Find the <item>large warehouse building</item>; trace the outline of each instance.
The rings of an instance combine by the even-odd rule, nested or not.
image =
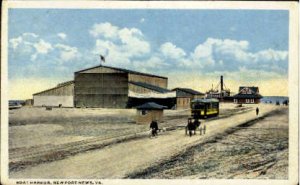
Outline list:
[[[149,101],[153,101],[171,108],[176,104],[176,93],[167,89],[168,82],[168,78],[160,76],[119,68],[100,65],[95,67],[90,68],[75,72],[74,77],[74,81],[71,81],[60,84],[56,87],[34,94],[33,97],[35,106],[51,106],[74,107],[91,107],[114,108],[128,108],[137,106]]]

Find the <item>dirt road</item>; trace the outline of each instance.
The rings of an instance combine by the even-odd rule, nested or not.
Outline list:
[[[209,179],[213,178],[222,179],[228,179],[232,178],[243,179],[251,178],[260,179],[288,179],[288,154],[289,136],[288,131],[289,127],[288,118],[288,108],[286,107],[275,112],[271,115],[257,121],[231,129],[231,133],[218,138],[213,142],[201,144],[194,146],[177,156],[171,158],[163,163],[151,167],[141,172],[130,174],[127,178],[150,179],[180,179],[184,178],[191,179]]]
[[[163,133],[157,138],[150,139],[148,138],[134,140],[109,146],[102,149],[83,153],[65,159],[26,168],[20,171],[10,173],[10,178],[122,178],[131,173],[142,170],[152,165],[157,164],[183,151],[188,147],[208,140],[224,132],[228,128],[237,126],[243,123],[257,118],[255,115],[254,110],[246,113],[232,116],[227,118],[211,121],[207,123],[207,134],[203,136],[198,135],[191,137],[185,136],[183,129]],[[261,110],[260,116],[277,108],[276,107],[265,105]]]

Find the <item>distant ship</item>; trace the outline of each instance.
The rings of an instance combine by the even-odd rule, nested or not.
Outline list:
[[[223,81],[223,76],[221,76],[220,79],[220,81],[217,86],[213,87],[213,85],[212,84],[212,88],[206,92],[206,98],[215,98],[222,102],[226,101],[231,102],[233,101],[233,97],[229,95],[231,95],[230,89],[226,87]]]

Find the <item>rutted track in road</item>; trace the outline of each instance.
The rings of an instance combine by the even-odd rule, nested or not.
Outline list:
[[[269,117],[281,115],[286,114],[286,110],[274,110],[258,118],[248,121],[236,127],[228,128],[230,129],[225,130],[222,134],[213,136],[208,138],[204,141],[199,143],[194,143],[188,146],[182,151],[175,154],[169,158],[163,160],[158,162],[151,166],[127,174],[124,178],[135,179],[161,178],[163,176],[156,176],[159,174],[163,174],[163,172],[167,171],[173,166],[174,170],[174,174],[177,169],[178,164],[185,163],[191,164],[188,162],[195,160],[194,156],[195,148],[198,148],[198,150],[206,148],[205,154],[211,149],[213,149],[212,143],[221,143],[223,139],[230,135],[236,135],[240,130],[245,129],[266,129],[271,130],[276,129],[283,129],[281,128],[256,128],[251,126],[264,120]],[[275,163],[275,159],[271,159],[267,160],[263,160],[260,164],[260,161],[257,162],[253,162],[254,170],[264,173],[268,168],[272,167]],[[266,147],[262,144],[257,141],[253,140],[254,145],[258,145],[261,147]],[[173,178],[177,178],[174,176],[170,177]],[[243,136],[237,135],[241,138]],[[187,169],[191,169],[188,166]],[[249,139],[248,137],[244,139]],[[193,169],[190,170],[193,172]],[[170,178],[169,175],[167,178]],[[236,144],[230,143],[234,145]],[[248,165],[252,165],[251,163]],[[208,168],[210,166],[206,166]],[[205,166],[205,162],[204,165]]]
[[[99,137],[68,143],[57,145],[45,145],[37,147],[24,148],[14,149],[10,150],[9,155],[9,161],[10,159],[9,167],[10,171],[18,171],[23,169],[29,166],[33,166],[41,163],[50,162],[63,159],[67,157],[75,155],[84,152],[92,150],[100,149],[107,146],[118,143],[123,142],[129,141],[135,139],[143,138],[148,136],[148,132],[139,132],[141,133],[127,134],[119,136],[106,137],[108,138]],[[218,118],[214,118],[207,121],[206,122],[218,119],[226,118],[235,115],[245,113],[251,110],[248,109],[244,109],[246,110],[241,110],[233,114],[223,115]],[[178,125],[184,121],[186,121],[186,118],[179,119],[167,120],[176,124],[174,125]],[[167,130],[173,130],[177,128],[177,126],[173,126],[168,128]]]
[[[25,168],[28,166],[36,165],[41,163],[53,161],[63,159],[69,156],[75,155],[79,153],[91,150],[100,149],[106,146],[117,143],[127,141],[148,135],[145,133],[139,133],[137,134],[125,135],[117,137],[103,138],[95,138],[74,142],[46,147],[48,146],[43,146],[39,148],[33,148],[34,151],[30,151],[30,147],[28,150],[20,152],[17,150],[10,154],[9,155],[10,162],[9,167],[10,171],[17,171]]]
[[[191,138],[185,135],[182,129],[175,130],[161,134],[158,138],[152,139],[147,138],[133,139],[127,142],[122,142],[105,147],[99,150],[98,149],[87,152],[82,152],[77,155],[69,156],[61,160],[56,160],[49,162],[45,162],[35,165],[29,165],[24,169],[17,171],[16,170],[10,171],[10,176],[13,178],[75,178],[123,178],[134,172],[139,172],[162,161],[169,159],[176,154],[181,153],[191,146],[203,143],[215,136],[220,136],[230,128],[238,127],[246,122],[258,119],[268,113],[279,108],[272,106],[267,106],[267,105],[261,108],[261,113],[259,116],[255,116],[255,112],[250,111],[246,113],[232,116],[227,118],[209,121],[207,125],[207,132],[205,135]],[[167,126],[172,126],[176,124],[170,124]],[[183,122],[178,123],[184,124],[186,120]]]

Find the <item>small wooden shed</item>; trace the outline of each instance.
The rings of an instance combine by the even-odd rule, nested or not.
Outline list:
[[[137,108],[136,123],[139,124],[149,124],[154,120],[161,122],[163,117],[163,109],[168,108],[165,106],[163,106],[153,102],[148,102],[144,104],[136,107]]]

